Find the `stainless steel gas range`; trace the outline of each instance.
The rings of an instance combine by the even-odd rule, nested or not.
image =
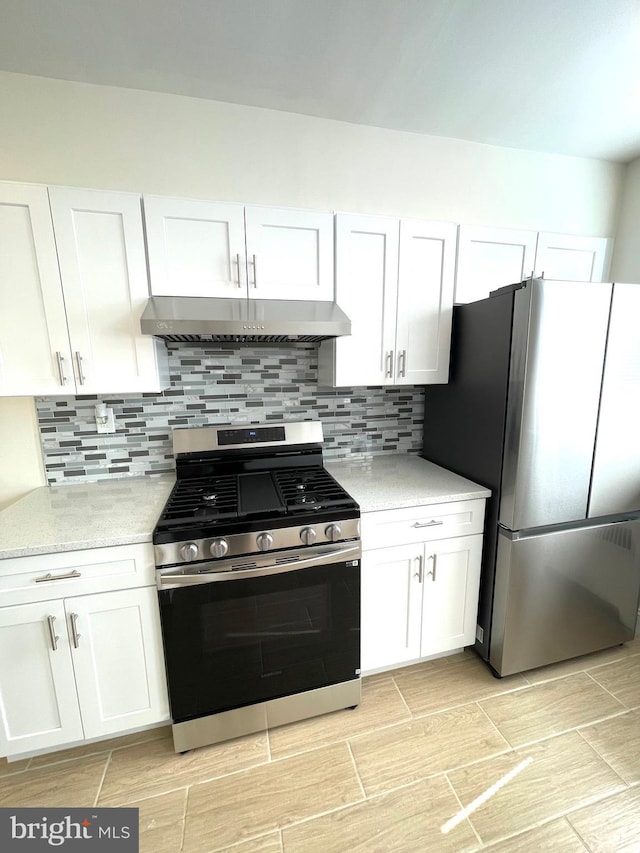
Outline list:
[[[173,440],[178,478],[153,533],[165,658],[176,752],[183,751],[360,703],[360,513],[358,505],[323,467],[321,422],[297,422],[244,427],[207,427],[174,430]]]

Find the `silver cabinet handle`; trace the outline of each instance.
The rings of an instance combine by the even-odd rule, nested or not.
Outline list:
[[[78,613],[70,613],[69,617],[70,619],[71,630],[73,646],[77,649],[79,646],[79,640],[81,636],[78,632],[77,627]]]
[[[53,573],[48,573],[42,576],[35,578],[35,582],[37,583],[54,581],[68,579],[81,577],[81,573],[75,569],[70,572],[64,574],[56,575],[51,574]]]
[[[56,351],[56,357],[59,374],[60,382],[61,385],[65,385],[67,382],[67,378],[64,371],[64,359],[60,351]]]
[[[75,355],[77,363],[79,384],[84,385],[86,380],[83,370],[82,361],[82,357],[80,352],[76,351]]]
[[[423,528],[436,526],[443,525],[444,521],[440,520],[432,520],[423,523],[419,522],[415,522],[413,526],[415,528]]]
[[[238,252],[235,256],[235,263],[237,267],[237,285],[239,289],[241,286],[240,263],[240,255]]]
[[[398,373],[399,377],[404,378],[406,377],[406,350],[401,350],[398,361]]]
[[[47,618],[48,627],[51,645],[53,651],[57,650],[57,644],[59,637],[55,632],[54,623],[57,617],[49,615]]]
[[[386,365],[385,374],[385,378],[391,378],[393,375],[393,370],[394,354],[393,350],[387,352],[385,359]]]
[[[256,256],[257,255],[253,254],[250,263],[253,267],[253,281],[252,283],[254,288],[257,288],[257,271]]]
[[[436,565],[437,555],[433,554],[427,558],[432,560],[432,570],[427,573],[427,577],[431,575],[432,582],[436,582]]]
[[[414,575],[418,580],[419,583],[422,583],[423,579],[423,559],[422,555],[420,555],[416,558],[418,562],[418,571]]]

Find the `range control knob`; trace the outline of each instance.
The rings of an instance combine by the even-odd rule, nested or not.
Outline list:
[[[193,542],[189,543],[186,543],[180,547],[179,552],[181,557],[183,561],[189,562],[195,559],[198,555],[198,546]]]
[[[269,550],[273,544],[273,536],[267,532],[263,532],[257,536],[256,542],[258,547],[261,551],[265,552]]]
[[[229,547],[227,540],[223,538],[219,538],[213,540],[210,546],[210,551],[211,555],[215,558],[219,558],[223,557],[228,553]]]
[[[300,538],[303,544],[307,546],[312,544],[316,538],[316,533],[314,529],[310,527],[303,527],[300,532]]]
[[[342,534],[341,527],[337,524],[329,524],[325,530],[325,534],[331,542],[335,542],[339,540]]]

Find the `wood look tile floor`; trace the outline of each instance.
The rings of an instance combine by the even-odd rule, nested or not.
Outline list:
[[[127,806],[139,808],[142,853],[369,853],[442,851],[448,853],[549,851],[559,853],[640,851],[640,638],[625,646],[500,680],[470,651],[364,679],[361,706],[177,756],[167,727],[12,763],[0,759],[0,806]],[[525,759],[531,762],[446,835],[441,826]]]

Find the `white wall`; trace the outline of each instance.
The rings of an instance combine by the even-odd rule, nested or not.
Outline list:
[[[611,270],[611,280],[634,282],[640,281],[640,157],[628,165],[621,205]]]
[[[395,215],[587,235],[612,236],[624,174],[623,166],[598,161],[534,153],[362,126],[185,97],[72,83],[0,72],[0,179],[168,194],[263,204]],[[10,449],[0,444],[0,469],[7,480],[0,496],[6,502],[31,489],[38,462],[30,448]],[[34,447],[33,403],[0,401],[0,420],[10,425],[6,432],[26,433]]]

